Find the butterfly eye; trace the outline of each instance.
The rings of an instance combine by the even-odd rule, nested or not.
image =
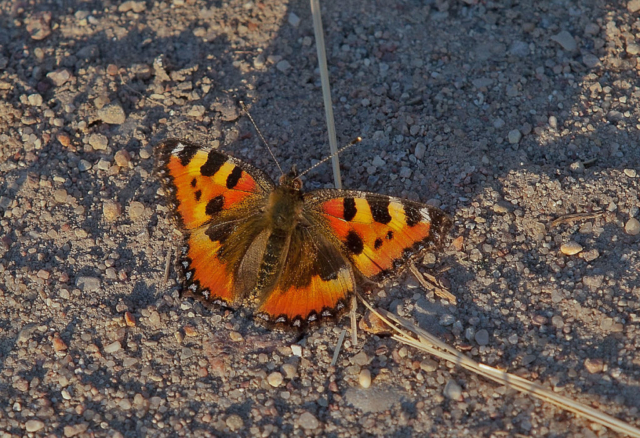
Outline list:
[[[297,190],[300,190],[302,187],[302,182],[301,180],[296,178],[296,179],[293,180],[293,188]]]

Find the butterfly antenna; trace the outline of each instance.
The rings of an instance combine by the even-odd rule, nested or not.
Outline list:
[[[347,149],[353,146],[361,141],[362,139],[361,137],[357,137],[349,143],[343,147],[333,154],[329,156],[326,157],[308,169],[298,175],[298,177],[301,177],[315,168],[329,160],[338,155]]]
[[[247,115],[254,127],[258,135],[268,150],[270,154],[274,160],[278,168],[283,175],[284,173],[270,147],[261,133],[257,125],[248,110],[243,101],[239,102],[244,111]]]

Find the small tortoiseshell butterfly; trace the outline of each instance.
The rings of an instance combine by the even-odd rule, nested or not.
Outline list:
[[[304,193],[296,170],[281,176],[277,185],[262,171],[220,151],[173,138],[160,144],[157,150],[158,172],[180,227],[185,231],[187,238],[179,263],[183,281],[190,294],[207,302],[233,306],[250,299],[257,301],[257,316],[269,322],[297,327],[335,315],[347,307],[359,277],[378,282],[398,275],[407,262],[440,245],[452,224],[450,217],[439,209],[425,204],[368,192],[331,189],[316,190]]]

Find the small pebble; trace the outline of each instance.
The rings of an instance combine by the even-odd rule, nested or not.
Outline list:
[[[431,372],[435,371],[438,367],[438,362],[432,359],[429,358],[424,360],[420,363],[420,367],[423,371],[427,372]]]
[[[451,379],[446,383],[443,393],[444,396],[452,400],[458,401],[462,401],[462,389],[459,385],[455,380]]]
[[[43,102],[43,97],[39,94],[35,93],[28,96],[28,101],[30,105],[35,106],[41,106]]]
[[[124,317],[126,325],[130,327],[134,327],[136,326],[136,322],[135,318],[129,311],[125,312]]]
[[[67,133],[61,132],[56,135],[56,138],[61,145],[65,147],[69,147],[71,144],[71,140],[70,136]]]
[[[125,112],[121,106],[117,103],[113,103],[105,106],[98,110],[98,117],[104,122],[108,124],[120,125],[125,122],[126,118]]]
[[[584,365],[588,372],[592,374],[601,373],[604,369],[604,361],[601,359],[592,359],[588,358],[590,359],[586,359]]]
[[[68,194],[67,193],[65,189],[58,189],[54,191],[53,196],[55,201],[59,203],[66,203]]]
[[[485,346],[488,345],[489,341],[489,335],[487,330],[485,329],[481,329],[476,333],[475,338],[476,342],[481,346]]]
[[[627,4],[627,9],[632,13],[636,13],[634,12],[640,11],[640,0],[630,0]]]
[[[559,315],[554,315],[551,320],[551,325],[557,329],[560,329],[564,327],[564,323],[563,318]]]
[[[143,203],[136,201],[134,201],[130,203],[128,211],[129,218],[133,221],[134,221],[140,218],[144,215],[145,208]]]
[[[582,252],[580,256],[586,261],[589,262],[594,260],[598,258],[599,254],[598,250],[594,249],[588,251]]]
[[[122,211],[122,207],[118,202],[114,201],[106,201],[103,205],[103,215],[107,221],[114,221],[118,219],[121,215]]]
[[[516,129],[512,130],[508,133],[508,139],[509,143],[514,144],[518,144],[521,139],[522,135],[520,131]]]
[[[104,150],[107,148],[108,144],[108,138],[105,136],[101,134],[92,134],[89,138],[88,143],[96,150]]]
[[[56,70],[57,71],[50,72],[46,75],[49,80],[57,87],[64,85],[71,77],[70,73],[66,69]]]
[[[448,326],[452,325],[455,321],[455,319],[452,315],[448,314],[445,314],[440,317],[439,324],[443,326]]]
[[[229,334],[230,339],[234,342],[241,342],[244,340],[243,336],[239,333],[235,331],[231,331]]]
[[[81,276],[76,279],[76,286],[80,289],[85,292],[93,292],[99,289],[101,284],[99,279],[95,277]]]
[[[582,60],[583,64],[588,68],[594,68],[600,65],[601,63],[599,58],[595,55],[590,53],[587,53],[583,55]]]
[[[285,60],[281,60],[283,61],[279,61],[276,65],[276,68],[280,71],[284,73],[288,72],[291,66],[289,62]]]
[[[640,221],[639,221],[635,218],[631,218],[626,222],[625,227],[625,231],[628,235],[635,236],[639,234],[640,232]]]
[[[130,162],[131,162],[131,156],[129,152],[123,149],[116,152],[114,156],[114,160],[118,166],[123,167],[128,167]]]
[[[83,159],[79,161],[77,166],[79,171],[83,172],[86,171],[90,170],[92,168],[92,164],[88,161]]]
[[[362,369],[359,374],[359,375],[358,379],[361,387],[366,389],[370,387],[371,385],[371,381],[372,379],[370,370],[366,369]]]
[[[230,430],[235,432],[240,430],[244,427],[244,423],[242,418],[238,415],[237,414],[233,414],[228,417],[227,418],[225,422],[227,426]]]
[[[183,330],[184,332],[187,337],[194,337],[198,336],[198,333],[196,329],[191,326],[187,326],[189,325],[185,326],[184,325]]]
[[[188,110],[187,115],[191,117],[198,118],[203,117],[206,112],[206,108],[202,105],[194,105]]]
[[[353,363],[356,365],[360,366],[364,366],[368,364],[369,363],[369,359],[367,355],[364,351],[361,351],[353,357]]]
[[[546,324],[548,321],[549,320],[545,317],[541,315],[535,315],[534,317],[533,315],[532,322],[533,324],[539,326]]]
[[[295,356],[302,357],[302,348],[300,345],[296,344],[292,344],[291,347],[292,354]]]
[[[412,174],[412,170],[409,168],[405,166],[403,166],[400,171],[399,176],[402,178],[410,178]]]
[[[626,51],[628,55],[635,56],[639,54],[640,52],[640,45],[635,43],[628,43],[626,47]]]
[[[319,428],[319,422],[314,415],[308,412],[304,412],[297,420],[297,424],[302,428],[306,430],[311,430]]]
[[[109,161],[103,158],[101,158],[96,165],[96,167],[98,170],[107,171],[111,166]]]
[[[578,161],[571,163],[569,167],[571,171],[575,173],[580,174],[584,173],[585,169],[584,165],[581,161]]]
[[[144,148],[139,151],[139,155],[141,159],[145,159],[145,160],[151,157],[151,150],[150,152],[149,148]]]
[[[267,382],[273,387],[277,387],[281,385],[283,381],[283,375],[279,372],[273,372],[267,376]]]
[[[577,254],[583,250],[583,248],[581,245],[574,241],[570,241],[561,245],[560,251],[564,254],[567,255],[573,255]]]
[[[121,344],[119,341],[115,341],[109,344],[104,347],[104,352],[107,353],[114,353],[120,350],[121,348]]]
[[[424,157],[426,150],[426,145],[423,143],[421,142],[417,144],[415,148],[414,155],[417,159],[421,159]]]
[[[283,364],[281,368],[286,378],[290,380],[295,378],[297,374],[297,368],[292,364],[286,363],[288,364]]]
[[[298,28],[299,24],[300,24],[301,20],[295,13],[291,12],[289,15],[288,20],[289,24],[295,28]]]
[[[634,169],[624,169],[624,174],[630,178],[635,178],[637,175],[637,171]]]
[[[559,44],[564,50],[568,52],[572,52],[576,51],[578,47],[576,42],[573,36],[567,31],[561,31],[561,32],[551,37],[550,39],[555,42]]]
[[[26,30],[30,34],[31,38],[37,41],[43,40],[48,37],[52,33],[51,29],[50,24],[52,16],[51,12],[40,12],[31,15],[27,22]]]
[[[129,0],[122,3],[118,6],[118,12],[124,12],[133,11],[134,13],[138,13],[143,12],[146,8],[146,1],[133,1]]]
[[[68,348],[66,344],[60,337],[56,335],[53,339],[52,341],[53,349],[58,352],[67,350],[67,348]]]
[[[31,432],[31,433],[39,431],[45,427],[45,423],[43,421],[35,419],[29,419],[25,424],[25,428],[27,432]]]

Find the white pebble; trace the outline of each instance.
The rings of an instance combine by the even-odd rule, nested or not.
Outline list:
[[[572,241],[571,241],[561,245],[560,251],[564,254],[567,255],[573,255],[577,254],[583,250],[582,246],[576,242]]]
[[[371,372],[367,369],[362,369],[359,375],[359,382],[361,387],[366,389],[370,387],[372,378],[371,377]]]
[[[640,232],[640,222],[635,218],[630,218],[625,225],[625,232],[629,235],[634,236],[639,234]]]

